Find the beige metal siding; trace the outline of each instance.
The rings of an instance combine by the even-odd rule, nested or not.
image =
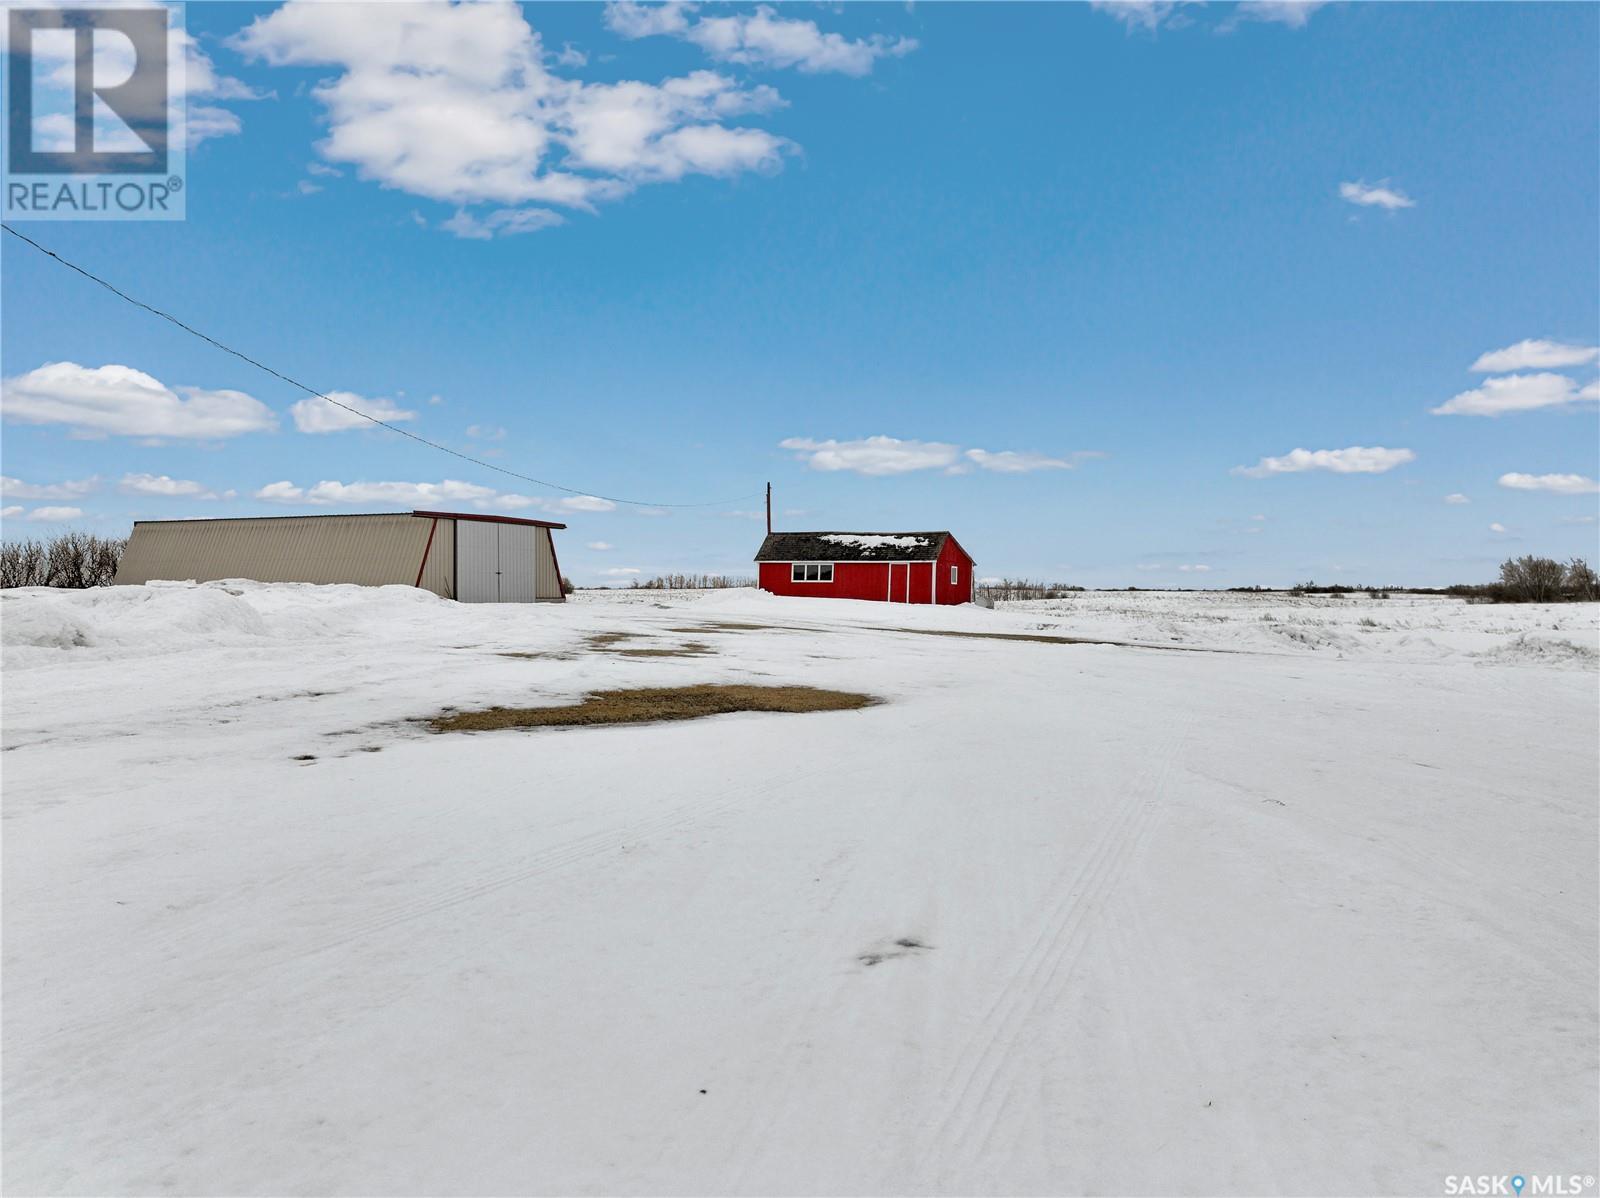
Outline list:
[[[454,566],[454,522],[440,519],[430,549],[427,542],[433,519],[402,514],[310,516],[137,523],[118,570],[117,584],[139,584],[155,580],[207,581],[230,578],[293,582],[415,585],[421,567],[423,588],[453,598]]]
[[[420,585],[424,589],[447,598],[456,598],[455,555],[456,538],[455,531],[456,520],[438,518]],[[411,517],[419,524],[428,525],[434,522],[433,518]],[[415,580],[415,574],[410,581]]]
[[[551,529],[541,527],[534,530],[538,535],[535,541],[535,596],[537,601],[564,601],[553,545]]]

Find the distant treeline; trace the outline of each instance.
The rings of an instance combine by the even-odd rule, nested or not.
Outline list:
[[[706,574],[666,574],[647,579],[635,579],[630,582],[630,589],[666,590],[671,589],[724,589],[753,587],[757,584],[755,578]]]
[[[1287,588],[1246,586],[1227,588],[1233,593],[1285,593],[1295,595],[1347,595],[1364,594],[1370,597],[1388,598],[1393,593],[1458,597],[1477,602],[1502,603],[1544,603],[1594,601],[1600,600],[1600,578],[1584,559],[1574,558],[1564,564],[1553,559],[1528,555],[1520,558],[1508,559],[1500,566],[1498,581],[1480,584],[1457,584],[1440,588],[1404,586],[1322,585],[1310,581]]]
[[[1083,586],[1004,578],[980,583],[977,590],[979,596],[995,601],[1012,601],[1061,598],[1073,593],[1086,591]]]

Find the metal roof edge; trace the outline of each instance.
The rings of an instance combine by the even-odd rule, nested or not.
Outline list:
[[[415,510],[410,513],[414,517],[464,520],[471,521],[514,524],[564,530],[568,526],[563,523],[534,519],[498,515],[426,510]]]

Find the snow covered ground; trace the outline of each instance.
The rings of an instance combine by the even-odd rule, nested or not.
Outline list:
[[[1493,607],[1438,600],[1096,592],[1041,603],[935,610],[752,594],[583,593],[566,606],[458,606],[410,589],[231,584],[4,594],[4,1148],[9,1193],[399,1194],[534,1193],[1442,1193],[1450,1175],[1597,1173],[1597,824],[1600,625],[1595,606]],[[865,689],[886,702],[855,713],[741,715],[668,725],[433,736],[413,722],[447,707],[570,702],[591,689],[729,680]],[[904,629],[1073,636],[1147,647],[921,635]],[[691,642],[713,651],[690,657],[623,657],[616,649]],[[648,638],[599,647],[586,638],[615,630]]]

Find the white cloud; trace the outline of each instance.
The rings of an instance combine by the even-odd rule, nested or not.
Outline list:
[[[4,518],[8,519],[20,515],[24,510],[22,506],[18,505],[8,505],[0,509],[0,518]]]
[[[1344,200],[1359,206],[1379,207],[1389,211],[1415,207],[1415,201],[1398,189],[1388,186],[1385,180],[1376,185],[1369,185],[1362,181],[1340,183],[1339,194]]]
[[[567,42],[563,44],[562,49],[554,55],[555,62],[561,66],[571,68],[580,68],[586,66],[589,60],[587,53]]]
[[[1555,342],[1543,339],[1526,339],[1511,346],[1482,354],[1471,366],[1472,371],[1486,373],[1500,373],[1527,369],[1544,370],[1581,366],[1600,359],[1600,347],[1587,347]]]
[[[1283,474],[1319,470],[1342,474],[1371,474],[1382,473],[1414,460],[1417,455],[1409,449],[1353,446],[1345,449],[1310,451],[1299,447],[1280,457],[1263,457],[1254,467],[1236,466],[1230,473],[1246,477],[1263,478]]]
[[[2,406],[6,420],[24,424],[68,426],[79,436],[122,436],[210,440],[275,429],[277,419],[268,407],[244,392],[183,386],[169,388],[153,377],[127,366],[116,365],[88,368],[72,362],[57,362],[4,381]]]
[[[612,501],[592,496],[569,496],[557,500],[502,492],[487,486],[448,479],[437,483],[398,481],[357,482],[321,481],[310,487],[302,487],[286,480],[268,484],[255,492],[255,498],[266,501],[300,505],[337,506],[372,504],[427,508],[446,503],[469,503],[476,509],[513,511],[531,508],[554,514],[611,512],[618,506]]]
[[[302,488],[288,481],[275,482],[254,492],[257,499],[273,502],[316,505],[380,504],[427,508],[448,501],[484,501],[496,497],[493,488],[452,480],[430,483],[388,481],[347,483],[325,480],[309,488]]]
[[[1141,30],[1153,32],[1164,25],[1172,24],[1179,8],[1179,0],[1090,0],[1090,7],[1107,14],[1122,22],[1130,30]]]
[[[856,76],[869,74],[878,58],[902,56],[918,48],[912,38],[874,35],[864,39],[850,39],[836,33],[823,32],[814,21],[781,17],[771,6],[759,5],[754,12],[692,18],[697,6],[681,4],[647,5],[621,0],[608,4],[604,19],[613,32],[630,39],[658,35],[672,36],[694,43],[716,60],[748,66],[783,69],[792,67],[804,73],[839,73]]]
[[[1181,572],[1196,572],[1203,573],[1212,571],[1212,566],[1205,564],[1180,564],[1175,568]]]
[[[345,391],[326,392],[329,398],[357,411],[352,412],[318,397],[308,397],[291,405],[290,412],[297,430],[309,434],[325,434],[359,428],[373,428],[372,421],[355,413],[360,412],[374,419],[390,423],[408,421],[416,418],[417,412],[400,409],[392,400],[384,398],[370,399]]]
[[[1582,389],[1568,376],[1551,373],[1514,374],[1488,378],[1477,388],[1460,393],[1429,411],[1437,415],[1480,415],[1493,417],[1512,412],[1560,406],[1597,398],[1596,390],[1592,385]]]
[[[608,551],[616,548],[613,544],[603,541],[592,541],[586,543],[586,547],[591,550],[598,551]]]
[[[607,27],[620,36],[630,39],[659,35],[682,36],[689,28],[689,16],[693,9],[691,5],[669,1],[665,3],[608,3],[605,8],[604,19]]]
[[[173,47],[169,54],[180,48],[184,59],[183,86],[189,100],[184,106],[184,120],[174,124],[182,128],[186,147],[191,149],[210,139],[239,133],[242,127],[241,119],[233,112],[214,103],[195,103],[195,96],[215,100],[248,101],[270,98],[267,94],[258,92],[238,80],[218,73],[213,62],[186,31],[175,27],[171,31]]]
[[[984,470],[1005,473],[1022,473],[1052,469],[1070,469],[1074,466],[1073,462],[1031,452],[1001,451],[993,453],[977,448],[967,450],[964,456]]]
[[[81,508],[70,506],[48,506],[36,508],[27,514],[26,519],[33,522],[63,522],[80,518],[84,514]]]
[[[468,426],[465,431],[468,438],[482,440],[503,441],[507,435],[507,431],[504,427],[473,424]]]
[[[1325,6],[1328,0],[1244,0],[1236,5],[1232,17],[1221,27],[1225,32],[1243,21],[1254,21],[1279,24],[1296,29],[1303,28],[1317,11]]]
[[[613,567],[600,571],[603,576],[612,577],[624,577],[638,575],[642,572],[636,568]]]
[[[552,73],[538,36],[515,3],[450,4],[437,0],[379,5],[318,4],[292,0],[248,25],[232,41],[237,50],[277,66],[330,66],[337,72],[312,90],[327,115],[328,135],[317,147],[326,161],[352,164],[361,177],[403,192],[461,206],[492,203],[497,209],[482,217],[463,211],[443,223],[451,233],[474,238],[533,231],[558,219],[547,204],[592,211],[596,204],[618,199],[643,183],[675,180],[694,173],[721,176],[778,169],[791,144],[765,130],[723,124],[731,116],[769,111],[783,102],[770,87],[742,88],[724,75],[705,70],[659,82],[586,83]]]
[[[602,513],[615,511],[618,505],[613,501],[593,496],[570,496],[554,501],[540,501],[546,510],[564,513]]]
[[[1098,451],[1075,452],[1067,458],[1056,458],[1043,454],[1024,451],[989,451],[979,448],[964,450],[952,444],[879,436],[847,441],[790,438],[780,442],[780,448],[795,452],[797,459],[820,471],[847,471],[870,476],[891,475],[936,468],[952,475],[969,474],[974,466],[991,472],[1012,474],[1054,469],[1072,469],[1082,460],[1106,456]],[[728,514],[760,517],[760,513],[737,512]]]
[[[1499,534],[1503,534],[1509,531],[1506,526],[1498,522],[1494,522],[1489,525],[1489,531]]]
[[[508,236],[530,233],[564,224],[565,216],[546,208],[499,208],[479,217],[465,209],[459,210],[451,217],[441,222],[439,227],[462,239],[488,240],[498,236]]]
[[[780,442],[780,447],[795,452],[797,458],[816,470],[828,472],[847,471],[869,476],[895,475],[919,470],[950,467],[958,461],[958,446],[943,443],[906,440],[885,436],[874,436],[850,441],[790,438]]]
[[[1504,474],[1498,479],[1499,485],[1510,489],[1552,492],[1562,494],[1592,494],[1600,492],[1600,482],[1577,474],[1556,474],[1533,475],[1513,472]]]
[[[1471,502],[1470,498],[1464,494],[1458,492],[1449,494],[1444,497],[1444,503],[1452,505],[1465,505]]]
[[[128,494],[169,497],[192,497],[208,499],[216,499],[221,497],[198,481],[175,479],[165,475],[158,476],[145,473],[128,473],[119,481],[119,490]]]
[[[9,476],[0,476],[0,496],[7,498],[39,500],[58,500],[79,498],[95,490],[100,481],[97,476],[51,484],[31,484]]]

